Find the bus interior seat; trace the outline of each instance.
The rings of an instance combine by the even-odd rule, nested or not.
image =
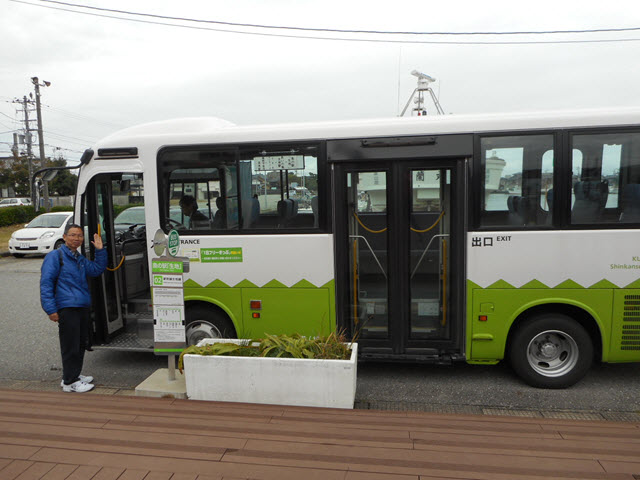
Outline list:
[[[575,203],[572,210],[572,223],[589,223],[598,220],[604,209],[607,202],[608,194],[608,181],[579,181],[574,184]]]
[[[526,201],[525,197],[512,195],[507,198],[507,205],[509,213],[509,223],[512,225],[526,225],[526,220],[525,216],[526,212]]]
[[[255,226],[258,222],[260,214],[260,205],[259,201],[257,197],[252,197],[249,199],[243,200],[243,228],[250,228]]]
[[[279,201],[277,205],[278,219],[278,227],[281,228],[288,226],[293,220],[297,214],[298,208],[297,202],[293,199],[288,198]]]
[[[318,207],[318,196],[315,196],[311,198],[311,208],[313,213],[314,219],[314,228],[318,228],[319,224]]]
[[[548,225],[552,224],[552,219],[553,217],[552,212],[553,210],[554,192],[553,188],[550,188],[545,194],[546,206],[547,210],[545,211],[547,222]]]
[[[620,215],[620,222],[631,223],[636,223],[640,222],[640,184],[628,184],[624,186],[622,198],[622,211]]]
[[[549,211],[552,211],[553,207],[554,193],[553,188],[552,188],[547,191],[545,195],[548,208]]]

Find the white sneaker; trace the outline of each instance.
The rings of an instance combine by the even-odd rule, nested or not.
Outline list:
[[[90,383],[93,382],[94,378],[91,376],[89,376],[79,375],[79,380],[86,383]],[[64,385],[64,380],[63,381],[62,379],[60,384],[62,388]]]
[[[71,392],[82,393],[87,392],[93,389],[95,385],[88,383],[79,380],[69,385],[62,384],[62,388],[64,392]]]

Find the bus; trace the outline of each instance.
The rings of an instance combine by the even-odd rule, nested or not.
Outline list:
[[[238,126],[217,118],[188,118],[144,124],[112,134],[84,153],[79,171],[75,218],[87,231],[85,254],[92,254],[89,239],[99,230],[109,254],[109,271],[92,283],[94,347],[153,351],[153,321],[149,273],[155,232],[179,231],[179,254],[189,266],[184,282],[187,345],[205,338],[259,338],[267,334],[323,335],[336,330],[358,340],[360,360],[448,363],[495,364],[505,359],[526,383],[541,388],[564,388],[582,379],[594,362],[640,362],[640,109],[601,110],[441,116],[252,126]],[[130,206],[143,210],[142,220],[130,225],[117,224],[118,213]],[[186,196],[196,203],[199,214],[193,221],[180,203]]]

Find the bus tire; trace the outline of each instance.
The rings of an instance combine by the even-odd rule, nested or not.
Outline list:
[[[586,330],[576,321],[570,317],[562,314],[541,314],[532,318],[515,332],[509,348],[509,356],[512,368],[527,384],[539,388],[565,388],[574,384],[584,377],[590,368],[593,361],[594,351],[592,340]]]
[[[201,305],[186,307],[186,324],[185,329],[187,345],[195,345],[201,340],[207,338],[235,338],[236,334],[232,323],[226,315],[214,308],[208,308]]]
[[[60,239],[61,240],[56,241],[54,245],[54,249],[59,249],[65,243],[64,240]]]

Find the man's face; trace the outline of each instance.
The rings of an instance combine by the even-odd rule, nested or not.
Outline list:
[[[84,238],[82,229],[73,227],[67,233],[63,235],[63,238],[67,247],[74,251],[82,245]]]
[[[181,204],[180,206],[182,210],[183,215],[187,216],[191,216],[191,215],[193,211],[193,205],[187,204]]]

